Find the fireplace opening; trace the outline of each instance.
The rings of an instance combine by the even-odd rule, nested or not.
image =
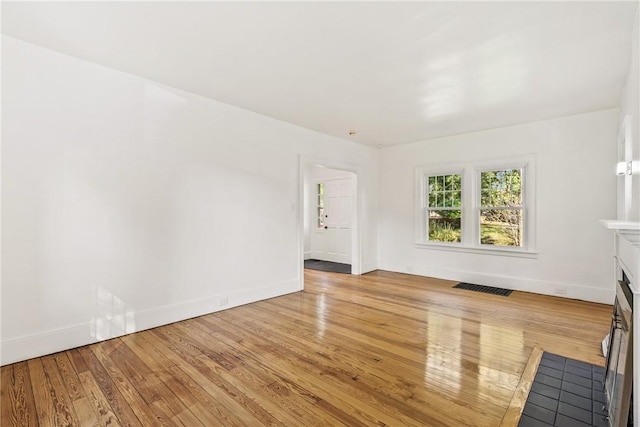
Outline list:
[[[622,427],[633,426],[632,403],[633,375],[633,345],[632,341],[633,327],[633,295],[630,288],[630,280],[626,273],[621,269],[620,279],[616,285],[616,291],[613,316],[609,341],[604,382],[605,393],[607,400],[609,427]]]

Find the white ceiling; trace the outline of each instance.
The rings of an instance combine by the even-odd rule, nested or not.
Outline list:
[[[631,33],[637,2],[475,2],[44,2],[2,2],[2,32],[33,43],[311,129],[374,146],[386,146],[618,106],[629,62]],[[356,136],[348,136],[349,130],[357,130]]]

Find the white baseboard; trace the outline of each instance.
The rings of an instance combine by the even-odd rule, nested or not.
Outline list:
[[[556,282],[513,276],[480,273],[462,270],[442,269],[423,269],[411,272],[385,268],[385,270],[443,279],[477,284],[553,296],[609,304],[613,304],[614,300],[615,292],[614,288],[608,289],[584,286],[568,283]],[[565,290],[564,294],[557,292],[559,290]]]
[[[363,263],[362,265],[361,274],[365,274],[376,270],[379,268],[376,265],[367,263]]]
[[[312,253],[311,251],[308,251],[304,252],[304,258],[302,259],[307,260],[312,259]]]
[[[300,290],[300,284],[298,278],[274,284],[230,292],[126,314],[126,322],[122,318],[117,321],[103,319],[69,327],[46,331],[41,333],[4,340],[0,346],[0,365],[5,365],[97,342],[195,317],[298,291]],[[128,322],[128,326],[123,329],[121,325]]]

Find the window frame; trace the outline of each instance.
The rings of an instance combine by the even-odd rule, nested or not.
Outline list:
[[[448,250],[493,255],[512,256],[530,258],[537,257],[536,246],[536,187],[536,156],[531,154],[490,159],[476,160],[454,163],[419,166],[415,168],[415,246],[419,248],[439,250]],[[507,169],[522,169],[522,204],[523,220],[522,247],[480,244],[481,172],[486,171],[505,170]],[[461,242],[441,242],[428,240],[428,227],[426,223],[426,216],[428,201],[428,177],[438,175],[461,174]]]
[[[476,233],[474,238],[476,243],[482,247],[516,250],[521,250],[526,247],[528,238],[526,231],[527,227],[527,222],[526,220],[528,216],[526,207],[527,177],[526,165],[520,166],[512,165],[508,167],[479,167],[475,169],[476,181],[477,188],[475,190],[476,202],[474,208],[474,221],[477,228]],[[481,243],[481,212],[484,210],[521,210],[523,219],[522,224],[523,229],[522,234],[522,242],[521,246],[492,245]],[[483,172],[504,171],[507,170],[521,170],[521,203],[519,207],[491,206],[482,206],[482,178],[481,176]]]
[[[316,218],[316,230],[326,229],[324,224],[325,216],[324,211],[325,207],[324,192],[324,188],[325,182],[315,182],[316,196],[316,206],[315,210]]]
[[[456,245],[460,245],[462,242],[462,238],[464,226],[464,178],[463,171],[458,172],[448,173],[431,173],[423,175],[422,179],[423,191],[423,202],[422,211],[423,209],[422,223],[423,231],[425,240],[431,243],[438,243]],[[460,241],[456,242],[451,242],[431,240],[429,238],[430,231],[429,224],[429,211],[440,211],[442,210],[453,211],[461,211],[461,232]],[[429,186],[429,178],[443,176],[453,176],[456,175],[460,176],[460,190],[461,194],[460,201],[460,206],[453,206],[431,207],[429,204],[429,197],[430,193]]]

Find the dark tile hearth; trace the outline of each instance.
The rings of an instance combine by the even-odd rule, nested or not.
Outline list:
[[[334,272],[338,273],[351,274],[351,264],[346,264],[327,261],[313,259],[309,259],[304,261],[304,268],[329,272]]]
[[[607,419],[605,418],[603,384],[604,369],[602,367],[544,352],[526,402],[518,427],[608,427]]]

